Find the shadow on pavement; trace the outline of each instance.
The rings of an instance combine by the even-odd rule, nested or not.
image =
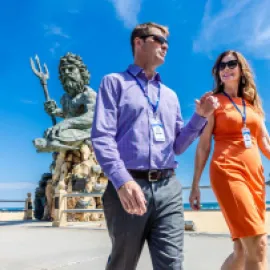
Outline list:
[[[0,227],[3,226],[21,225],[22,224],[37,223],[40,221],[32,220],[15,220],[13,221],[0,221]]]

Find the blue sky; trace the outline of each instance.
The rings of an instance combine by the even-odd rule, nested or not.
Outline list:
[[[270,21],[269,16],[270,2],[266,0],[254,1],[249,0],[203,1],[157,0],[75,0],[56,1],[46,0],[21,2],[17,0],[9,0],[2,3],[0,13],[1,22],[0,27],[1,39],[0,48],[2,62],[0,66],[1,80],[1,92],[0,107],[1,127],[0,131],[1,139],[0,145],[2,151],[0,185],[0,199],[24,199],[28,190],[33,193],[42,173],[48,172],[51,161],[51,154],[37,154],[32,144],[33,139],[42,136],[44,130],[51,126],[51,120],[43,110],[44,94],[39,82],[30,69],[29,58],[38,54],[42,63],[46,61],[50,74],[48,84],[50,95],[58,103],[63,92],[58,77],[57,70],[59,58],[69,51],[81,55],[91,74],[90,86],[97,91],[103,76],[108,73],[124,70],[132,61],[129,39],[132,28],[138,23],[152,21],[169,26],[170,32],[170,45],[165,64],[159,68],[163,81],[177,93],[180,101],[183,116],[186,122],[194,111],[194,99],[200,97],[204,92],[212,89],[213,83],[211,69],[217,55],[228,48],[241,51],[249,61],[256,75],[256,83],[263,102],[267,118],[267,127],[270,128],[270,119],[269,115],[270,101],[269,91],[270,79],[268,75],[270,71]],[[179,162],[178,177],[184,186],[190,185],[192,179],[194,157],[197,141],[183,155],[176,158]],[[202,191],[203,201],[216,201],[211,191]],[[208,164],[201,180],[201,184],[209,184]],[[269,173],[268,161],[263,158],[266,177]],[[188,192],[184,192],[184,201],[188,200]],[[268,200],[270,199],[268,187]]]

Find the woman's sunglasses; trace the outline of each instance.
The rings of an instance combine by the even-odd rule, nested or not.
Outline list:
[[[227,65],[229,69],[233,69],[237,67],[238,63],[238,60],[231,60],[227,62],[220,62],[219,66],[219,70],[224,70],[226,67]]]
[[[152,35],[144,35],[139,37],[143,39],[144,39],[144,40],[149,37],[152,37],[154,41],[155,41],[161,44],[162,46],[165,42],[168,46],[168,40],[163,37],[163,36],[156,35],[150,34]]]

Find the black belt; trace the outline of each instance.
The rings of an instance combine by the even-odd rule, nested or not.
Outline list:
[[[153,182],[164,179],[169,178],[175,174],[174,170],[172,169],[163,169],[159,170],[128,170],[132,177],[136,178],[147,179],[151,182]]]

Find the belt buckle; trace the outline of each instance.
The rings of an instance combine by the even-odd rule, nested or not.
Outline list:
[[[158,181],[158,178],[154,179],[151,179],[151,174],[154,172],[156,172],[157,174],[158,170],[149,170],[148,174],[148,178],[149,182],[154,182]]]

